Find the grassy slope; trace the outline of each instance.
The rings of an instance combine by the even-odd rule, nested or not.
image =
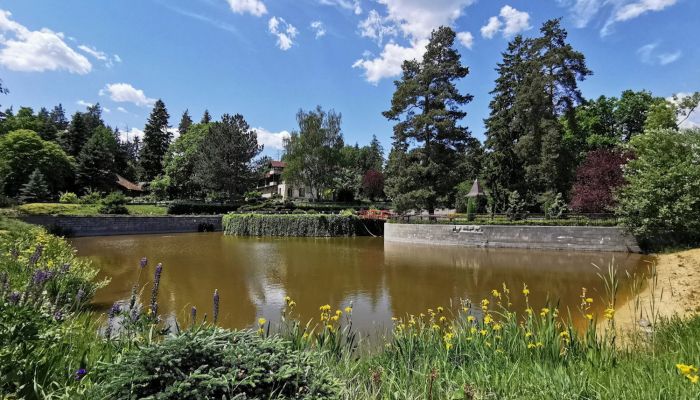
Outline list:
[[[50,203],[31,203],[18,206],[15,208],[16,212],[23,214],[36,215],[46,214],[57,215],[99,215],[98,210],[100,206],[96,204],[72,204]],[[167,215],[167,207],[152,205],[127,205],[130,215]]]

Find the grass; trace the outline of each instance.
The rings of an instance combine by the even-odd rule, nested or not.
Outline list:
[[[491,218],[487,216],[478,216],[472,220],[465,217],[458,217],[448,218],[441,216],[431,220],[428,216],[417,217],[413,216],[407,221],[399,217],[391,219],[389,223],[418,224],[447,224],[451,225],[455,224],[468,225],[499,225],[522,226],[590,226],[611,227],[619,225],[619,221],[614,218],[607,218],[595,219],[584,217],[572,217],[564,219],[553,219],[537,218],[518,220],[512,220],[502,217]]]
[[[31,203],[18,206],[15,208],[18,213],[28,215],[65,215],[90,216],[99,215],[98,210],[100,206],[97,204],[73,204],[51,203]],[[129,211],[129,215],[167,215],[167,207],[152,205],[147,205],[135,204],[126,206]]]

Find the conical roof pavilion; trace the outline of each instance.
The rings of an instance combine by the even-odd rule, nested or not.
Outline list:
[[[481,186],[478,181],[478,177],[477,179],[475,179],[470,191],[467,195],[467,197],[474,197],[483,196],[484,192]]]

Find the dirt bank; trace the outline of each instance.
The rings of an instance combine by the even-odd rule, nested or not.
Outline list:
[[[651,278],[643,287],[636,302],[631,301],[619,308],[616,312],[616,321],[619,328],[631,328],[640,324],[645,325],[647,321],[654,321],[653,316],[662,317],[669,317],[676,315],[683,317],[700,312],[700,248],[673,253],[656,255],[655,267],[657,272],[655,282]]]

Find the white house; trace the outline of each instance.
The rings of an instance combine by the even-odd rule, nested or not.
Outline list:
[[[281,161],[271,161],[269,165],[269,170],[261,181],[257,189],[257,191],[261,192],[263,198],[270,198],[277,193],[283,200],[305,199],[312,199],[312,191],[305,187],[288,184],[282,179],[282,175],[283,171],[286,166],[286,163]]]

